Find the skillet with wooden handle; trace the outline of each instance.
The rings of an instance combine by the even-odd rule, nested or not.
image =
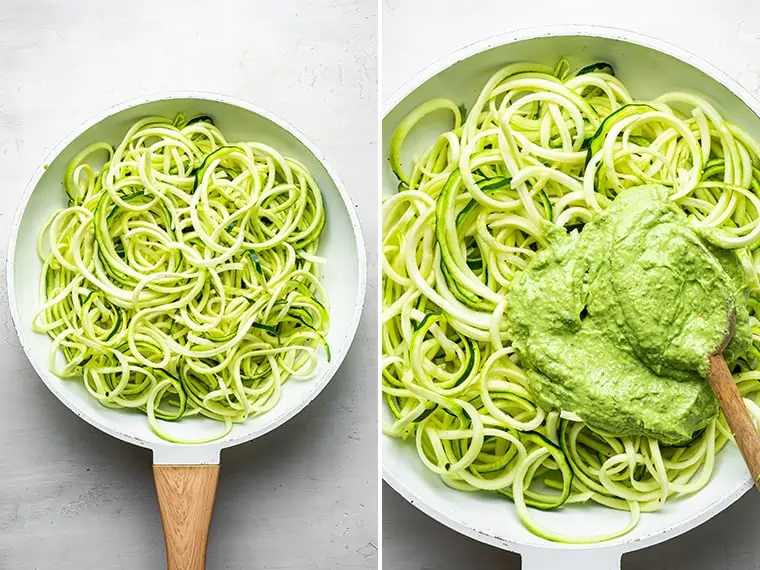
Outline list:
[[[347,192],[336,174],[313,145],[293,127],[274,115],[247,103],[216,94],[181,92],[143,98],[118,105],[99,117],[86,123],[61,143],[38,170],[25,191],[13,224],[7,262],[9,304],[21,343],[34,368],[53,394],[74,413],[103,432],[120,439],[153,450],[154,476],[165,536],[168,570],[202,570],[205,566],[206,545],[216,489],[221,450],[256,438],[278,427],[309,404],[332,378],[346,354],[356,332],[364,300],[366,283],[366,257],[357,216]],[[144,414],[105,408],[88,394],[81,382],[59,379],[47,369],[51,338],[32,332],[32,320],[40,306],[39,282],[42,265],[36,251],[37,238],[45,222],[54,211],[67,205],[61,183],[66,165],[79,150],[96,141],[119,142],[131,124],[140,118],[151,115],[175,116],[180,111],[187,116],[209,115],[229,140],[255,140],[264,142],[303,162],[314,175],[323,195],[327,219],[318,254],[327,260],[323,272],[323,284],[330,300],[330,329],[327,338],[332,354],[330,362],[321,359],[312,377],[304,380],[292,380],[285,384],[280,401],[273,410],[234,427],[225,438],[208,444],[196,445],[170,443],[159,438],[152,432]],[[223,426],[206,418],[190,418],[167,426],[167,431],[186,440],[202,440],[221,432]]]

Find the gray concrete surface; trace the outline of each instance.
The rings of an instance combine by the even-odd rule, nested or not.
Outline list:
[[[0,298],[0,570],[151,570],[164,568],[162,533],[152,480],[150,454],[105,436],[75,417],[47,391],[26,360],[11,324],[5,291],[5,258],[11,221],[22,191],[37,166],[60,139],[87,118],[123,100],[161,90],[196,89],[220,92],[247,99],[284,117],[315,142],[342,177],[358,207],[370,254],[368,301],[356,342],[337,376],[311,406],[279,430],[259,440],[224,452],[209,549],[208,570],[377,568],[377,477],[375,360],[376,332],[376,202],[377,8],[374,0],[180,1],[0,0]]]
[[[381,100],[385,100],[400,86],[436,60],[465,45],[509,30],[545,25],[592,24],[622,27],[656,36],[685,48],[717,65],[760,97],[760,4],[752,0],[639,0],[635,2],[611,2],[607,0],[534,0],[523,2],[512,0],[439,0],[435,3],[416,0],[381,0],[383,58]],[[498,550],[461,536],[425,516],[384,485],[382,507],[383,567],[389,570],[444,570],[519,569],[520,556]],[[760,526],[760,498],[753,491],[722,514],[684,537],[623,557],[623,570],[741,570],[760,569],[760,542],[757,537]]]

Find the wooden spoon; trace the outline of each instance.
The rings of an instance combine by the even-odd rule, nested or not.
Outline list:
[[[723,351],[733,337],[735,330],[735,311],[729,319],[728,333],[721,344],[709,358],[708,380],[727,421],[757,489],[760,490],[760,436],[747,410],[741,395],[722,354]]]

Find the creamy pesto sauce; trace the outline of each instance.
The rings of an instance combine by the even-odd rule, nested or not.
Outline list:
[[[683,211],[670,201],[665,187],[643,186],[621,192],[608,209],[577,233],[556,229],[549,231],[548,244],[514,280],[508,294],[508,316],[513,344],[527,372],[530,390],[543,408],[572,411],[593,426],[617,435],[647,435],[671,445],[688,441],[716,415],[718,408],[706,379],[707,359],[725,337],[731,312],[736,312],[736,334],[724,353],[729,361],[742,355],[751,345],[744,276],[735,252],[715,248],[695,231]]]

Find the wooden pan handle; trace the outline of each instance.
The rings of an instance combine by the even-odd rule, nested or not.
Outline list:
[[[167,561],[167,570],[204,570],[208,536],[217,486],[219,465],[153,465],[155,483],[164,531]]]
[[[723,412],[757,488],[760,490],[760,436],[748,412],[734,380],[721,353],[709,356],[709,370],[708,377],[713,391]]]

